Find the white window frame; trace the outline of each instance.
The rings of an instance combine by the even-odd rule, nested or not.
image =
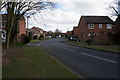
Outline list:
[[[94,29],[94,24],[88,24],[88,29]]]
[[[102,24],[99,24],[99,28],[102,28]]]
[[[106,25],[107,29],[112,29],[112,25],[110,24],[108,24]]]

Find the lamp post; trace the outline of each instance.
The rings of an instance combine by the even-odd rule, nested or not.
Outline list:
[[[30,17],[31,16],[27,16],[27,35],[29,35],[28,26],[28,20]]]

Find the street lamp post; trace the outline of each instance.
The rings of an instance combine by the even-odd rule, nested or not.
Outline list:
[[[28,20],[30,17],[31,16],[27,16],[27,35],[29,35],[28,26]]]

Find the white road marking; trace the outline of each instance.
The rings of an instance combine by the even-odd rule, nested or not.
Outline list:
[[[64,48],[62,49],[68,50],[74,52],[76,52],[74,50],[66,48]]]
[[[64,47],[58,46],[56,47],[62,48],[69,51],[74,52],[75,52],[75,50],[69,49]]]
[[[97,56],[89,55],[91,54],[81,53],[82,54],[88,56],[99,59],[103,60],[114,63],[118,63],[117,62],[107,59],[102,58]]]

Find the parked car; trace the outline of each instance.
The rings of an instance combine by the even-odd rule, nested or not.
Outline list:
[[[69,37],[69,41],[79,41],[77,37]]]
[[[47,36],[44,38],[48,38],[49,39],[53,37],[51,36]]]

